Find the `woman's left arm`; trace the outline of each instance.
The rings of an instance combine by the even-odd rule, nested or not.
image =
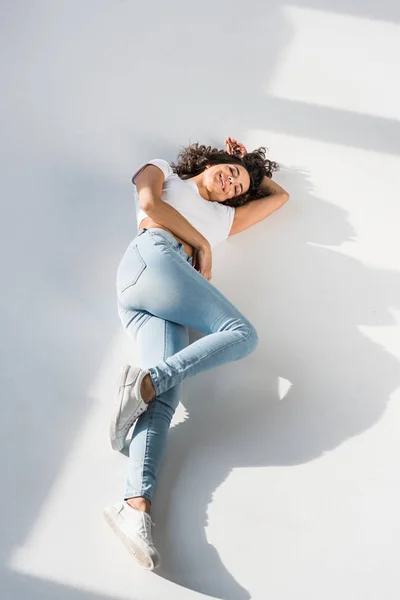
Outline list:
[[[289,198],[289,194],[280,186],[265,176],[265,177],[258,189],[264,194],[263,197],[254,199],[241,206],[235,208],[234,218],[229,236],[236,234],[263,220],[280,208]]]
[[[283,205],[290,197],[288,192],[281,186],[265,175],[258,189],[260,191],[264,193],[266,197],[275,196],[274,200],[276,201],[280,200]]]

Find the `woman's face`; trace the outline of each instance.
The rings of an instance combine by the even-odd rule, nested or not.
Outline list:
[[[222,202],[237,196],[239,196],[248,191],[250,184],[250,177],[248,171],[242,166],[234,163],[232,164],[226,164],[208,165],[203,173],[203,183],[210,201]]]

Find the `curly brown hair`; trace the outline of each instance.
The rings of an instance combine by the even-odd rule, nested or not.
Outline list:
[[[221,150],[207,146],[194,143],[182,149],[177,158],[177,163],[171,163],[172,170],[182,179],[188,179],[197,175],[204,171],[207,165],[226,164],[240,164],[248,171],[250,178],[250,186],[248,191],[244,194],[234,197],[223,202],[221,204],[233,207],[237,207],[245,204],[255,199],[265,197],[266,193],[258,189],[264,177],[272,178],[272,173],[280,168],[278,164],[266,158],[267,148],[261,147],[247,154],[242,157],[235,155],[228,154],[225,150]]]

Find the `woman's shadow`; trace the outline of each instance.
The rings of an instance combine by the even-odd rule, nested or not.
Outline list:
[[[158,575],[201,593],[229,600],[243,600],[251,596],[225,568],[215,548],[206,539],[207,510],[214,492],[235,468],[295,465],[312,460],[372,426],[384,412],[390,393],[400,385],[400,370],[397,360],[383,348],[361,333],[359,326],[391,325],[394,321],[388,309],[400,305],[400,276],[398,272],[368,267],[336,250],[320,246],[339,246],[356,235],[344,210],[313,196],[306,174],[292,170],[281,175],[293,197],[282,212],[228,242],[220,253],[230,268],[219,269],[217,286],[258,328],[260,343],[255,353],[245,359],[199,375],[183,383],[182,401],[190,416],[171,428],[166,455],[159,478],[153,513],[156,523],[155,539],[163,559]],[[288,380],[292,386],[282,401],[279,391],[279,377]],[[250,494],[257,499],[263,493],[255,481]],[[191,331],[191,342],[203,336]],[[242,540],[238,545],[238,552],[242,552]]]

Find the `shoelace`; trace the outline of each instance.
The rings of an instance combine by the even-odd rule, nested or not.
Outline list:
[[[143,512],[143,520],[144,536],[152,545],[153,543],[151,532],[151,528],[153,524],[154,527],[154,523],[148,513]]]

